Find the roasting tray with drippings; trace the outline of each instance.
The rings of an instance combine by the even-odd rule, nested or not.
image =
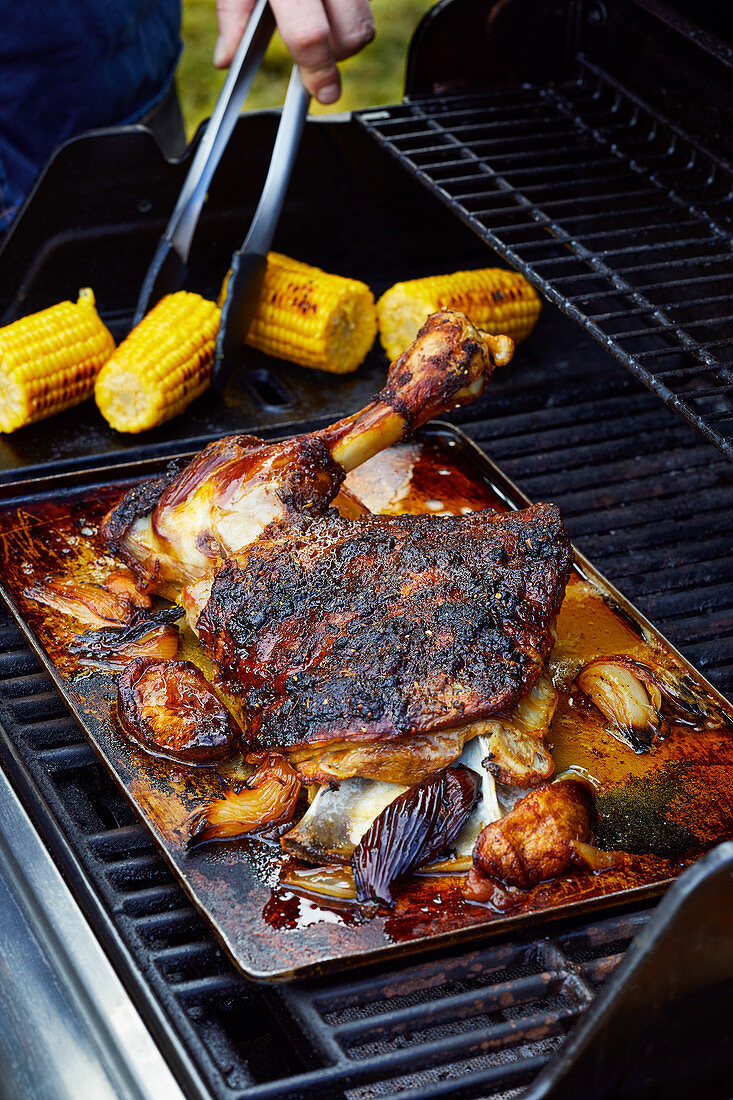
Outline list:
[[[560,616],[552,664],[580,666],[598,655],[623,654],[678,670],[721,717],[720,728],[698,731],[674,724],[649,752],[639,753],[612,733],[600,715],[569,682],[562,688],[550,733],[558,776],[570,769],[594,783],[601,817],[595,841],[602,847],[627,852],[619,866],[598,874],[578,870],[535,887],[505,914],[465,900],[461,893],[462,874],[414,875],[399,893],[394,910],[359,907],[297,890],[288,883],[299,863],[273,843],[252,838],[187,851],[186,822],[193,810],[217,795],[236,769],[236,759],[213,769],[194,769],[150,757],[127,740],[114,721],[116,675],[80,669],[68,646],[77,631],[67,619],[23,596],[35,577],[62,570],[86,579],[98,579],[110,565],[98,540],[98,525],[106,510],[147,470],[130,466],[34,483],[34,496],[6,505],[0,516],[0,590],[91,742],[152,833],[195,903],[212,923],[234,961],[247,975],[260,980],[286,980],[365,962],[387,952],[399,954],[591,908],[657,894],[705,849],[733,834],[733,739],[726,725],[733,708],[580,556]],[[469,510],[522,508],[527,501],[478,448],[452,426],[432,425],[413,442],[393,447],[350,476],[353,488],[373,510],[386,513],[460,514]],[[201,661],[191,638],[183,656]]]

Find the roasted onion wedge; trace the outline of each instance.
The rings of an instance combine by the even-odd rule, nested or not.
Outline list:
[[[359,902],[370,900],[387,905],[393,905],[392,887],[411,871],[443,854],[464,826],[480,796],[481,780],[479,775],[461,764],[443,770],[407,790],[391,802],[376,818],[355,849],[351,861]]]
[[[386,806],[407,789],[402,785],[361,778],[343,779],[337,787],[324,784],[317,791],[306,812],[294,828],[280,839],[283,849],[303,860],[320,864],[349,863],[356,846],[377,816],[384,810]]]
[[[102,627],[129,622],[134,616],[135,612],[128,594],[112,591],[108,587],[94,583],[84,582],[61,576],[47,576],[24,591],[25,596],[77,621],[96,627]]]
[[[489,751],[484,762],[486,767],[500,783],[524,788],[536,786],[547,781],[554,773],[554,761],[545,743],[557,703],[557,692],[548,673],[546,671],[509,715],[486,722],[486,731],[489,735]]]
[[[700,730],[727,724],[727,719],[703,703],[696,693],[688,677],[622,654],[597,657],[586,665],[577,676],[578,687],[586,694],[618,733],[638,752],[646,751],[650,746],[654,735],[659,732],[665,717]]]
[[[300,778],[282,755],[272,752],[266,755],[253,774],[238,791],[228,791],[223,798],[215,800],[194,813],[190,819],[188,827],[189,847],[214,839],[231,839],[292,820],[301,786]]]
[[[164,661],[148,657],[137,657],[121,674],[118,683],[117,715],[120,726],[129,737],[148,752],[156,756],[196,765],[209,765],[229,755],[239,740],[240,731],[233,718],[203,674],[195,665],[187,661]]]
[[[139,657],[153,657],[162,660],[171,660],[177,656],[180,640],[179,632],[170,620],[180,619],[182,612],[178,607],[169,611],[157,612],[155,619],[139,611],[135,620],[125,626],[111,627],[85,632],[73,639],[69,646],[70,652],[78,656],[81,665],[103,669],[114,669],[124,667]]]
[[[108,574],[103,583],[103,587],[114,594],[127,599],[131,605],[138,608],[149,609],[152,604],[152,597],[148,591],[139,587],[139,583],[131,572],[122,566]]]

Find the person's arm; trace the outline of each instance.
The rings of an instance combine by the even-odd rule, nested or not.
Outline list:
[[[341,81],[336,63],[356,53],[374,38],[374,25],[369,0],[270,0],[280,33],[289,52],[299,67],[306,89],[323,104],[333,104],[341,95]],[[229,67],[254,5],[254,0],[217,0],[216,6],[219,35],[214,54],[214,65],[219,68]]]

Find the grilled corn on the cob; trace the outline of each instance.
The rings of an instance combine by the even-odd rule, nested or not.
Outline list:
[[[327,273],[318,268],[270,251],[259,303],[246,339],[247,344],[270,355],[291,361],[303,366],[335,373],[347,373],[358,369],[372,345],[378,329],[373,293],[364,282]],[[226,292],[226,280],[220,298],[220,304]]]
[[[16,321],[0,330],[0,431],[9,432],[47,417],[79,403],[91,396],[97,374],[114,350],[114,341],[96,312],[94,295],[90,288],[80,290],[77,303],[66,301]]]
[[[215,304],[192,292],[180,291],[163,298],[120,345],[98,376],[95,387],[95,399],[102,414],[112,427],[120,432],[140,432],[154,427],[177,415],[209,386],[221,311]]]
[[[494,335],[506,334],[517,343],[529,336],[540,313],[541,301],[535,290],[520,273],[499,269],[480,269],[418,279],[397,283],[383,294],[377,304],[380,338],[390,360],[396,359],[411,343],[428,315],[442,307],[464,312],[476,326]]]

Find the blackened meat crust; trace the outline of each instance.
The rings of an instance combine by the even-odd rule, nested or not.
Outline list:
[[[172,460],[161,475],[143,482],[129,490],[122,499],[104,518],[101,531],[105,546],[112,552],[126,560],[124,540],[130,528],[137,519],[151,514],[161,497],[168,487],[178,476],[188,463],[185,459]]]
[[[554,623],[572,566],[571,546],[557,507],[538,504],[528,510],[496,516],[488,511],[460,517],[369,516],[349,522],[334,512],[312,522],[270,528],[247,551],[225,562],[216,573],[210,597],[197,623],[203,646],[217,662],[226,688],[242,697],[244,711],[262,748],[286,747],[337,740],[382,741],[445,728],[504,711],[529,689],[541,671],[552,644]]]

